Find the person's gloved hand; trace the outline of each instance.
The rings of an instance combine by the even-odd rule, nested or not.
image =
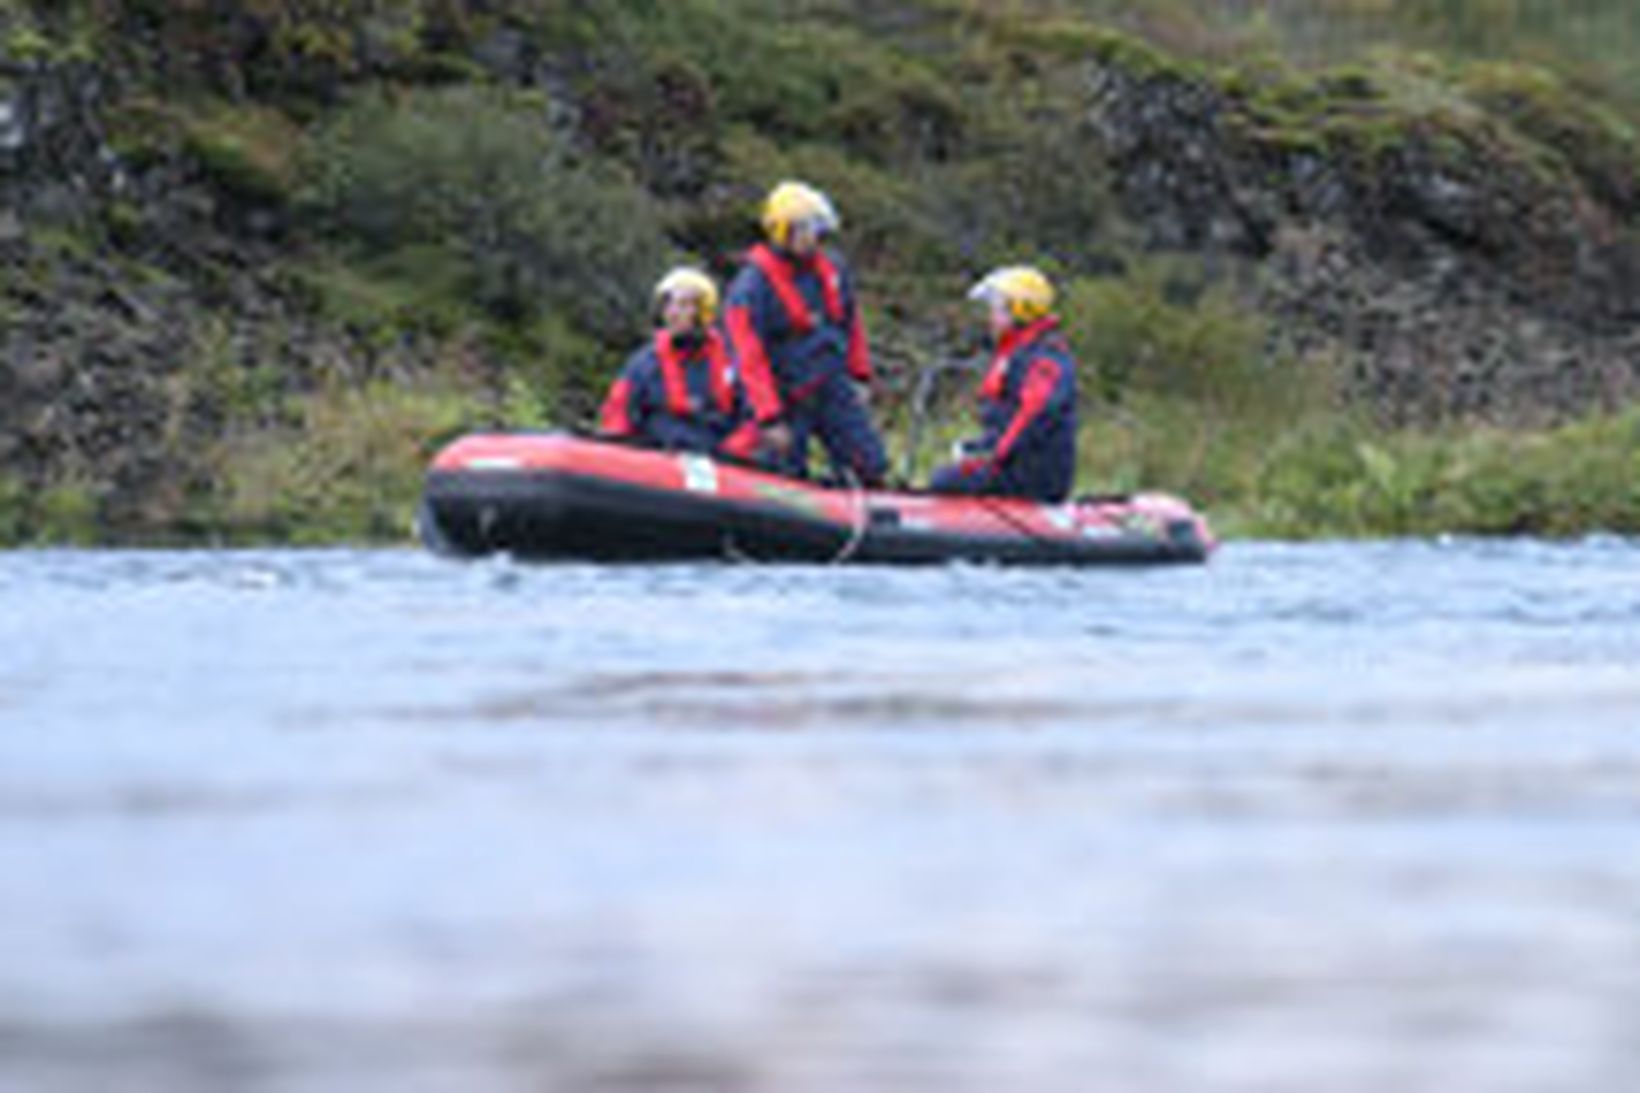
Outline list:
[[[987,475],[993,472],[995,468],[994,462],[989,454],[976,454],[965,456],[957,461],[956,468],[963,477],[979,477]]]
[[[791,428],[784,423],[776,422],[763,427],[761,432],[762,448],[776,456],[784,456],[793,446],[794,438]]]

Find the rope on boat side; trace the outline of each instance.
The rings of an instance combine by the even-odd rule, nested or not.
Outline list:
[[[843,564],[850,560],[859,548],[869,527],[869,504],[866,497],[866,491],[852,468],[844,467],[843,471],[854,507],[849,535],[835,554],[823,563],[829,565]],[[743,564],[769,564],[770,560],[759,558],[747,552],[737,544],[732,531],[724,531],[722,538],[723,557],[731,561]]]
[[[847,562],[858,549],[864,538],[869,522],[869,507],[866,497],[866,492],[857,474],[850,467],[845,467],[844,471],[855,507],[855,514],[850,535],[838,553],[827,564],[841,564]]]

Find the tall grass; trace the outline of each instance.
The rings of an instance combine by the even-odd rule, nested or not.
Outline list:
[[[1279,536],[1431,535],[1441,533],[1572,535],[1596,530],[1640,535],[1640,407],[1551,429],[1528,432],[1482,429],[1387,433],[1344,420],[1316,424],[1297,433],[1254,482],[1254,490],[1231,505],[1232,519],[1243,532]]]
[[[407,537],[426,462],[438,444],[492,416],[485,398],[459,377],[434,375],[408,384],[384,380],[357,387],[333,384],[301,400],[297,422],[245,431],[223,440],[215,462],[221,469],[221,489],[206,520],[233,540],[298,542],[390,541]]]

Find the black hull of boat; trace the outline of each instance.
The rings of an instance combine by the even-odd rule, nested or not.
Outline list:
[[[781,504],[741,501],[648,487],[559,471],[435,471],[429,472],[417,524],[425,545],[440,553],[471,558],[498,553],[529,560],[573,559],[616,562],[722,560],[928,564],[961,561],[1017,565],[1138,565],[1204,562],[1211,549],[1193,520],[1172,520],[1160,535],[1134,531],[1087,539],[1032,534],[976,535],[901,526],[894,506],[874,504],[862,493],[858,518],[846,525]]]

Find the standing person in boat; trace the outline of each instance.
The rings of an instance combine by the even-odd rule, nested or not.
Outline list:
[[[991,364],[978,390],[982,436],[962,443],[963,458],[934,472],[930,488],[937,492],[1021,496],[1051,502],[1063,501],[1070,493],[1074,479],[1077,424],[1076,362],[1053,314],[1054,288],[1046,276],[1031,266],[1009,266],[991,271],[974,286],[968,297],[984,306],[986,321],[995,344]]]
[[[714,323],[719,304],[718,286],[707,274],[692,267],[678,267],[668,272],[655,286],[662,321],[651,342],[633,354],[609,390],[600,413],[600,431],[606,435],[637,438],[664,449],[692,451],[751,460],[758,446],[760,435],[748,412],[748,406],[727,341]]]
[[[728,291],[726,326],[742,370],[749,401],[765,446],[785,472],[800,477],[807,475],[809,437],[817,434],[836,470],[869,487],[882,484],[888,466],[883,445],[855,384],[870,385],[873,369],[851,275],[842,258],[821,245],[824,238],[839,227],[839,219],[827,195],[804,183],[784,180],[767,194],[760,219],[767,240],[752,247]]]

